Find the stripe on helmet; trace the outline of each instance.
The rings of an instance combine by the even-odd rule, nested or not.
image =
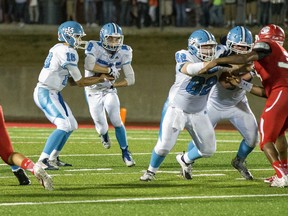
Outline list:
[[[114,29],[114,33],[117,34],[118,32],[118,31],[117,27],[115,23],[112,23],[112,25]]]
[[[240,27],[241,31],[241,38],[242,38],[241,42],[245,42],[246,40],[246,32],[244,27],[242,26]]]
[[[213,39],[210,33],[207,31],[203,29],[203,30],[207,35],[209,39],[209,41]]]

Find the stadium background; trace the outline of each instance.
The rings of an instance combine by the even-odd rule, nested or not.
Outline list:
[[[118,88],[121,106],[127,109],[126,124],[159,124],[163,104],[167,97],[170,86],[173,84],[175,73],[175,63],[174,56],[176,51],[187,47],[187,40],[189,36],[196,28],[176,28],[174,27],[137,29],[136,27],[128,27],[123,29],[125,36],[124,43],[130,45],[133,49],[133,67],[135,71],[136,81],[135,85],[127,88]],[[57,29],[58,25],[27,25],[23,28],[20,28],[15,25],[1,24],[0,29],[1,40],[0,41],[0,70],[1,76],[0,83],[0,102],[4,110],[6,121],[37,122],[48,122],[43,114],[35,104],[33,100],[33,91],[36,84],[38,76],[49,49],[57,42]],[[63,97],[70,106],[77,120],[81,123],[92,123],[82,88],[68,86],[63,91]],[[265,100],[249,94],[247,94],[252,109],[258,121],[263,108]],[[91,29],[84,26],[85,31],[87,35],[85,40],[98,40],[100,27]],[[218,41],[221,36],[226,34],[228,30],[224,29],[212,28],[211,31],[215,36]],[[83,71],[83,61],[85,56],[83,50],[78,51],[80,57],[79,68]],[[253,34],[257,33],[260,28],[254,26],[251,30]],[[258,79],[254,79],[256,84],[260,83]],[[228,122],[222,122],[223,126]]]

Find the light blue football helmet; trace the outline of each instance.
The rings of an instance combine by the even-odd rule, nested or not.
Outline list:
[[[246,54],[250,52],[251,52],[253,44],[253,38],[251,32],[246,28],[242,26],[236,26],[229,31],[227,35],[226,45],[229,50],[236,53],[237,54]],[[245,47],[246,49],[247,50],[240,49],[242,50],[236,48],[235,45],[238,46]]]
[[[84,49],[87,42],[86,41],[82,41],[82,37],[83,37],[86,35],[84,31],[82,26],[77,22],[73,21],[66,21],[59,26],[58,31],[58,40],[62,42],[65,42],[74,48],[80,48]]]
[[[207,31],[203,29],[201,29],[193,32],[190,36],[188,40],[188,51],[192,54],[197,56],[197,57],[203,61],[210,61],[214,59],[215,57],[215,50],[217,43],[215,39],[214,35]],[[201,49],[203,48],[201,47],[206,45],[210,45],[211,47],[212,48],[208,50],[206,49]]]
[[[102,45],[102,47],[106,49],[107,50],[114,52],[119,50],[119,48],[123,45],[124,37],[121,27],[114,23],[107,23],[101,28],[100,33],[100,41]]]

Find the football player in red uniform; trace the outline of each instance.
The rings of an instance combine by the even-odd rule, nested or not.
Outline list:
[[[34,164],[33,161],[26,157],[22,154],[14,151],[10,138],[6,129],[3,111],[2,112],[2,107],[0,104],[0,156],[3,160],[6,163],[10,165],[15,165],[20,167],[25,170],[27,170],[33,173],[43,187],[48,190],[53,190],[53,184],[52,179],[38,163]]]
[[[285,131],[288,127],[288,112],[287,108],[288,100],[288,53],[283,47],[285,36],[284,30],[280,27],[274,24],[270,24],[262,28],[259,33],[253,49],[251,53],[216,59],[209,63],[202,71],[202,73],[218,65],[233,64],[244,65],[250,62],[254,62],[254,67],[261,79],[263,87],[256,86],[243,80],[238,80],[238,86],[258,96],[267,97],[266,105],[260,119],[259,129],[261,137],[260,142],[260,147],[264,152],[275,171],[276,175],[271,178],[271,186],[278,187],[283,187],[288,186],[287,167],[287,142],[285,136]]]

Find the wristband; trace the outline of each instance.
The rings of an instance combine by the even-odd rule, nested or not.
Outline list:
[[[247,91],[248,92],[250,92],[253,86],[253,84],[242,79],[241,82],[240,82],[238,87],[239,87]]]

